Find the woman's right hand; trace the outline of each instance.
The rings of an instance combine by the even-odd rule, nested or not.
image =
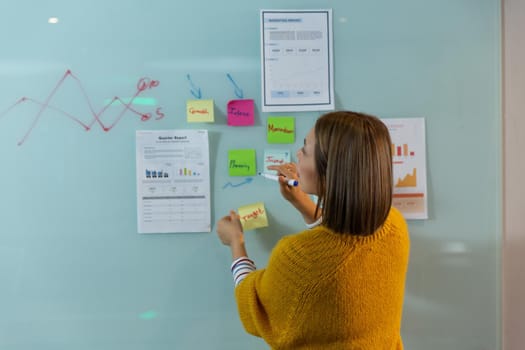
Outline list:
[[[280,190],[282,197],[293,204],[298,201],[299,198],[305,193],[297,186],[288,186],[287,180],[291,179],[298,180],[296,165],[295,163],[286,163],[279,165],[271,165],[266,168],[269,170],[273,170],[277,172],[279,177]]]
[[[316,204],[311,199],[308,194],[301,190],[299,186],[288,186],[287,179],[293,179],[298,180],[296,164],[294,163],[286,163],[279,165],[273,165],[267,166],[268,170],[276,170],[279,176],[280,191],[284,199],[290,202],[302,215],[306,223],[311,223],[317,220],[316,214],[315,216]]]

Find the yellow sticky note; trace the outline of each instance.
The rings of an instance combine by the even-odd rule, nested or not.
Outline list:
[[[214,123],[214,100],[188,100],[186,109],[187,113],[187,122],[209,122]]]
[[[244,230],[252,230],[257,228],[266,227],[268,226],[268,222],[265,208],[262,202],[256,203],[244,206],[238,208],[238,213],[240,217],[241,224]]]

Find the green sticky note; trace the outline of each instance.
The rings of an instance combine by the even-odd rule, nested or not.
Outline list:
[[[256,157],[254,149],[239,149],[235,150],[228,150],[228,167],[230,176],[251,176],[256,175]]]
[[[285,144],[289,144],[294,143],[295,139],[295,132],[294,117],[269,117],[267,121],[267,139],[268,143],[273,144],[278,143]]]

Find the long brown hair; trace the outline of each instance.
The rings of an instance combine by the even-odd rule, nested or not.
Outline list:
[[[325,114],[316,121],[315,128],[315,156],[316,168],[319,178],[317,192],[319,196],[316,212],[322,210],[322,220],[324,225],[336,232],[357,235],[368,235],[373,233],[386,221],[392,202],[393,183],[391,141],[387,127],[377,118],[373,116],[349,111],[339,111]]]

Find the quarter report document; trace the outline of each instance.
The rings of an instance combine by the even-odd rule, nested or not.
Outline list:
[[[210,181],[208,134],[207,130],[163,130],[161,131],[136,131],[136,169],[137,193],[138,233],[201,232],[211,232]]]

